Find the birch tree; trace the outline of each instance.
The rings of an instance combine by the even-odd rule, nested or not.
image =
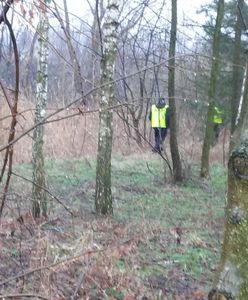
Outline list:
[[[98,144],[98,149],[96,173],[95,204],[96,212],[102,214],[113,214],[111,183],[111,160],[112,146],[113,126],[112,122],[113,114],[111,107],[113,104],[114,95],[113,88],[113,77],[117,47],[117,31],[118,25],[119,5],[118,0],[108,0],[108,4],[106,10],[106,20],[104,24],[102,33],[103,35],[103,53],[101,61],[101,81],[102,87],[100,100],[99,121]]]
[[[235,128],[235,121],[237,116],[238,106],[238,100],[240,97],[240,86],[242,82],[242,74],[240,69],[241,55],[241,43],[242,23],[241,12],[244,6],[244,0],[238,0],[237,3],[238,3],[237,8],[236,14],[235,33],[234,47],[233,58],[232,82],[232,86],[231,107],[231,133],[234,132]]]
[[[175,99],[175,54],[176,44],[177,22],[177,0],[171,0],[171,8],[172,6],[171,15],[171,31],[170,35],[169,58],[169,63],[168,86],[168,92],[170,112],[170,142],[171,152],[173,167],[173,176],[175,182],[180,182],[183,180],[182,169],[181,161],[178,147],[177,138],[176,110]]]
[[[219,68],[219,50],[220,46],[221,26],[224,14],[224,0],[219,0],[218,3],[217,14],[214,35],[213,39],[212,54],[212,61],[210,79],[208,94],[208,104],[209,104],[208,108],[206,125],[205,134],[202,152],[201,163],[201,171],[200,173],[201,177],[207,177],[209,173],[209,159],[210,147],[212,142],[213,136],[213,125],[212,118],[213,120],[215,102],[216,88],[217,79]]]
[[[35,118],[34,123],[39,125],[35,127],[33,134],[33,147],[32,151],[33,161],[33,190],[32,188],[33,204],[32,211],[34,218],[38,218],[41,214],[46,217],[47,213],[47,202],[46,193],[44,189],[46,185],[45,179],[44,160],[43,148],[44,138],[44,126],[40,124],[43,120],[45,116],[47,101],[48,70],[48,34],[49,26],[47,12],[47,5],[49,1],[45,0],[44,2],[40,1],[39,6],[39,17],[38,32],[39,36],[38,40],[39,46],[39,55],[37,75],[36,95],[36,99]]]

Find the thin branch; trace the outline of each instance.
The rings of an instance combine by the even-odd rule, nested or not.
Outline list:
[[[33,181],[20,175],[15,173],[15,172],[12,171],[12,173],[13,175],[22,179],[40,188],[48,194],[51,198],[55,200],[67,211],[73,216],[74,216],[74,213],[64,204],[63,203],[60,199],[55,196],[46,188],[37,184]]]
[[[165,64],[170,60],[168,59],[164,59],[158,63],[150,66],[146,66],[146,67],[134,72],[121,77],[115,80],[111,81],[105,83],[95,87],[90,90],[84,96],[84,97],[81,96],[75,99],[64,107],[57,109],[57,110],[46,117],[40,122],[32,126],[28,129],[22,134],[17,137],[6,145],[0,148],[0,152],[1,152],[6,149],[10,146],[14,144],[18,141],[25,136],[35,128],[43,124],[49,123],[51,121],[47,121],[51,118],[59,113],[68,109],[72,106],[83,100],[96,91],[108,85],[114,84],[124,79],[132,77],[146,71],[147,70],[151,70],[158,67],[164,64],[167,68],[169,66]],[[178,59],[184,57],[193,56],[195,55],[189,54],[184,54],[177,57]],[[86,111],[83,112],[86,113]]]
[[[11,112],[12,114],[13,106],[11,102],[11,100],[8,94],[7,93],[7,92],[1,80],[0,81],[0,85],[3,92],[5,98],[7,102]]]
[[[37,298],[45,300],[50,300],[50,298],[48,298],[42,295],[37,294],[33,294],[27,293],[28,294],[22,293],[24,294],[14,294],[0,295],[0,299],[4,299],[2,300],[9,298],[16,298],[25,297],[30,298],[37,299]]]
[[[81,96],[77,98],[64,107],[57,110],[49,115],[42,120],[44,121],[39,122],[32,126],[28,129],[22,134],[10,142],[6,145],[0,148],[0,152],[4,150],[18,141],[25,136],[35,128],[43,124],[47,123],[50,118],[65,110],[69,108],[73,105],[78,103],[78,102],[82,101],[83,98],[85,98],[94,92],[108,85],[110,85],[118,82],[124,79],[125,78],[129,78],[141,73],[147,70],[149,70],[164,64],[169,60],[166,59],[157,64],[143,68],[140,70],[117,79],[109,82],[107,82],[91,89],[89,92],[84,95],[84,97]]]
[[[12,119],[11,121],[8,141],[8,145],[6,148],[6,152],[4,160],[4,162],[1,173],[0,182],[1,182],[6,169],[7,164],[8,162],[8,169],[7,178],[4,187],[4,192],[2,200],[0,207],[0,216],[1,218],[2,214],[7,195],[11,178],[11,174],[13,161],[13,155],[14,151],[13,146],[13,142],[15,138],[15,129],[17,122],[17,112],[19,92],[19,57],[17,45],[15,35],[11,25],[5,14],[5,22],[9,30],[10,35],[13,46],[15,62],[15,87],[14,102],[11,111],[12,115]]]
[[[3,8],[3,10],[0,16],[0,24],[3,22],[5,22],[6,16],[7,13],[10,7],[13,2],[13,0],[8,0]]]
[[[109,248],[108,246],[107,248],[91,250],[86,251],[81,254],[74,256],[70,258],[67,258],[55,263],[48,265],[39,267],[25,271],[20,274],[11,277],[4,280],[0,282],[0,286],[7,284],[10,282],[14,281],[22,277],[30,275],[36,272],[44,270],[49,269],[53,270],[59,266],[63,265],[64,266],[67,264],[75,262],[85,256],[90,256],[90,255],[102,253],[110,249]],[[123,245],[130,243],[130,242],[135,240],[137,237],[134,236],[127,240],[126,240],[119,244],[114,247],[114,248],[118,248]]]

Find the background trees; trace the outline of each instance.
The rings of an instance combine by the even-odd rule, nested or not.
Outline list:
[[[122,217],[119,208],[125,201],[129,210],[129,216],[145,215],[151,206],[156,208],[154,215],[167,225],[161,229],[150,227],[149,232],[164,231],[174,234],[179,246],[189,225],[194,228],[198,220],[190,224],[191,216],[184,219],[183,213],[176,219],[179,225],[170,219],[171,206],[180,198],[178,190],[185,187],[173,187],[162,180],[161,157],[150,154],[152,139],[147,116],[151,105],[161,96],[168,99],[171,107],[171,132],[166,141],[164,158],[170,166],[172,160],[175,182],[185,180],[184,185],[202,188],[213,183],[209,177],[205,182],[193,175],[200,165],[200,152],[207,154],[202,156],[202,175],[206,175],[213,163],[227,157],[228,149],[228,137],[232,131],[237,133],[235,126],[237,118],[237,98],[240,93],[240,77],[245,69],[242,63],[244,41],[240,32],[240,19],[233,1],[227,1],[227,12],[221,26],[224,0],[211,2],[214,12],[209,24],[195,36],[195,30],[199,25],[182,17],[181,4],[176,7],[177,1],[146,1],[140,2],[128,1],[110,2],[107,7],[105,1],[88,1],[87,14],[79,5],[77,15],[70,14],[70,2],[53,0],[46,8],[46,16],[49,21],[49,38],[42,39],[42,27],[37,31],[38,13],[38,4],[43,2],[26,3],[7,1],[2,1],[1,19],[0,74],[1,91],[0,98],[1,103],[0,152],[4,151],[1,177],[2,187],[1,211],[4,219],[15,219],[22,226],[19,242],[20,254],[24,229],[28,236],[46,229],[51,217],[60,214],[75,225],[74,221],[81,222],[85,215],[91,219],[89,207],[94,206],[97,213]],[[222,133],[218,144],[211,148],[211,129],[210,121],[214,103],[225,104],[230,97],[232,102],[233,114],[227,105],[226,116],[226,131]],[[49,198],[48,207],[44,207],[45,224],[35,224],[44,220],[39,218],[29,226],[23,223],[24,216],[28,217],[28,209],[45,198],[42,191]],[[86,249],[100,248],[109,242],[99,240],[94,244],[94,236],[100,226],[102,231],[115,219],[105,218],[102,225],[86,225],[93,229],[87,238],[83,236],[83,244]],[[134,254],[143,242],[135,238],[129,241],[126,228],[111,228],[111,237],[119,236]],[[47,183],[40,171],[32,178],[30,171],[31,159],[36,167],[42,166],[50,174]],[[87,254],[90,262],[83,261],[84,272],[93,277],[92,265],[102,268],[98,259],[94,265]],[[37,244],[32,249],[43,249],[45,253],[54,253],[54,249],[44,246],[37,236]],[[33,120],[37,85],[42,88],[36,113],[35,124]],[[122,263],[121,246],[118,251],[111,252],[117,265]],[[209,213],[210,218],[213,214],[212,202],[202,208],[203,213]],[[196,203],[197,196],[185,193],[188,204]],[[16,263],[18,271],[23,271],[23,255],[18,255],[20,260]],[[230,194],[238,192],[232,187],[241,182],[231,178]],[[117,5],[120,11],[109,20],[108,9],[117,11]],[[126,163],[127,177],[122,178],[122,166]],[[207,248],[208,244],[195,241],[202,257],[200,244]],[[33,140],[37,138],[36,143],[33,159],[31,149]],[[98,283],[102,294],[106,293],[104,284]],[[34,216],[39,217],[39,209],[34,206]],[[186,201],[181,201],[180,205],[187,210]],[[13,156],[13,145],[18,152],[18,156]],[[202,152],[202,140],[206,126],[205,139]],[[44,66],[43,76],[36,76]],[[76,285],[79,290],[84,275]],[[94,183],[88,181],[88,175],[92,175]],[[39,51],[39,44],[45,50],[43,54]],[[148,199],[147,195],[152,191],[155,195]],[[27,190],[23,188],[23,181],[28,184]],[[214,41],[214,56],[210,51]],[[111,164],[112,156],[115,160],[113,170]],[[138,194],[139,202],[131,197]],[[246,164],[241,160],[241,166],[245,169]],[[216,26],[214,21],[219,8]],[[19,83],[18,64],[21,70]],[[141,169],[134,162],[143,164]],[[245,193],[237,196],[242,200]],[[46,129],[43,140],[43,125]],[[15,178],[12,186],[11,175]],[[63,247],[59,254],[66,252]],[[232,130],[228,129],[232,120]],[[157,199],[162,200],[157,207]],[[6,15],[12,18],[10,23]],[[58,206],[64,209],[58,212]],[[245,116],[245,109],[240,113]],[[171,242],[167,235],[165,240]],[[16,106],[20,96],[20,104]],[[37,178],[42,180],[39,184]],[[207,125],[205,119],[207,113]]]
[[[216,20],[215,29],[213,38],[212,59],[211,71],[209,87],[208,96],[208,109],[207,118],[203,148],[202,152],[201,169],[201,176],[206,177],[209,172],[209,154],[210,148],[213,138],[213,121],[214,111],[216,92],[217,81],[219,61],[220,35],[221,37],[221,27],[224,14],[224,1],[220,0],[218,3],[217,15]]]

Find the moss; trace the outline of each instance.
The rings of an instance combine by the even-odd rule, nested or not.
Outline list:
[[[216,285],[220,286],[221,290],[231,293],[236,299],[243,300],[248,300],[248,275],[247,271],[248,267],[248,217],[248,177],[246,180],[246,176],[248,161],[248,142],[243,143],[232,152],[229,162],[228,185],[228,202],[226,212],[225,232],[219,271],[217,275]]]

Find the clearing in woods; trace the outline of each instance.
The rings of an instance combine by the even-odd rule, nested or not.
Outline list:
[[[33,299],[114,299],[206,299],[219,255],[222,233],[226,187],[226,176],[224,167],[217,163],[211,165],[211,177],[207,180],[200,180],[198,166],[192,166],[188,180],[180,186],[174,186],[169,183],[164,183],[163,174],[163,163],[157,155],[145,154],[144,155],[118,156],[113,157],[113,180],[114,216],[106,218],[94,215],[95,161],[92,159],[52,160],[46,162],[48,188],[53,197],[49,197],[49,220],[40,219],[36,224],[30,216],[28,209],[31,205],[31,184],[22,178],[14,175],[14,184],[8,198],[8,206],[0,228],[0,292],[2,296],[25,294]],[[15,166],[14,173],[28,179],[32,178],[32,168],[30,164],[20,164]],[[63,203],[73,214],[72,216],[59,202]]]

